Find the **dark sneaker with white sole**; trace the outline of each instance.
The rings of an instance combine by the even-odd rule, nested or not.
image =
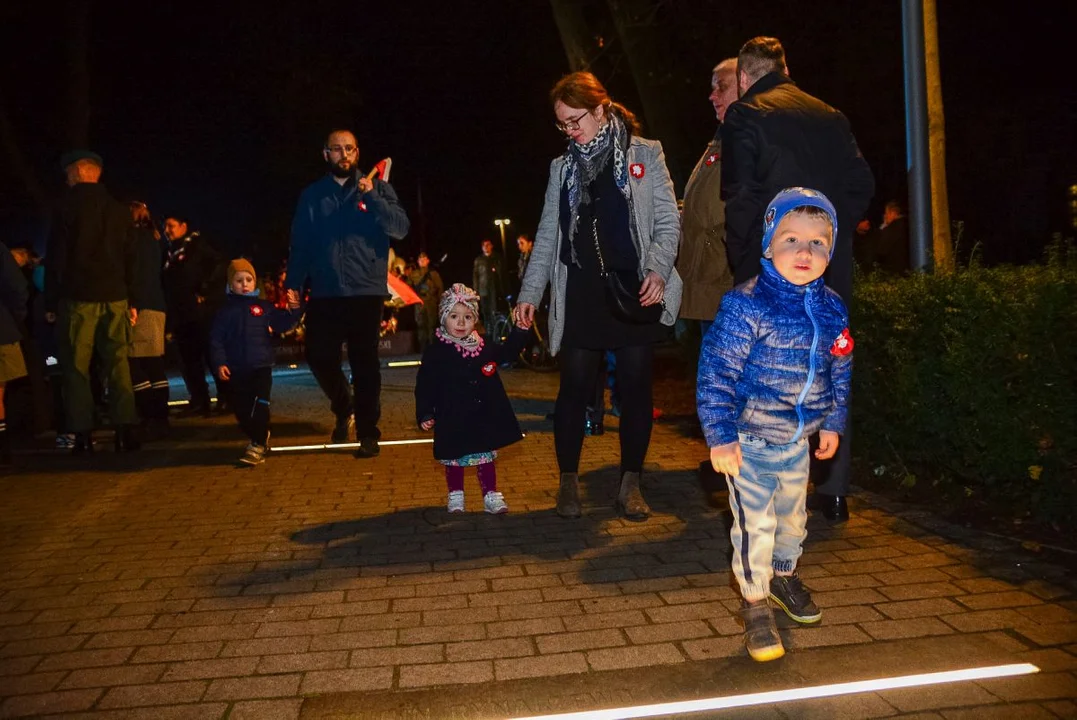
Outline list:
[[[794,573],[790,576],[774,576],[770,582],[770,599],[776,603],[792,620],[802,624],[811,624],[821,621],[822,612],[813,601],[810,594],[804,587],[798,575]]]

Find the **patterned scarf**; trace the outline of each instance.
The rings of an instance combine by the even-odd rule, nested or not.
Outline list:
[[[632,206],[626,155],[630,139],[627,128],[619,116],[609,112],[607,107],[606,114],[608,121],[590,142],[581,145],[570,139],[564,155],[566,171],[565,186],[568,196],[570,217],[569,237],[572,263],[580,267],[575,245],[579,205],[590,203],[589,186],[604,168],[612,156],[614,177],[616,184],[628,202],[631,211]]]
[[[462,338],[458,338],[449,333],[445,327],[445,322],[449,314],[457,304],[463,304],[478,316],[479,296],[474,290],[462,283],[455,283],[442,294],[438,307],[441,326],[435,330],[436,337],[441,341],[454,346],[465,357],[474,357],[479,354],[484,344],[482,337],[474,330],[468,335]]]

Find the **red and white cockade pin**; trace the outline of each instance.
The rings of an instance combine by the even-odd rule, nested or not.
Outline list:
[[[705,163],[707,166],[711,166],[720,159],[720,155],[717,153],[712,153],[706,158]]]
[[[497,367],[495,362],[488,362],[481,367],[481,371],[485,376],[490,377],[494,375]]]
[[[250,308],[250,314],[256,317],[263,316],[264,312],[263,308],[257,304],[252,304]]]
[[[629,171],[632,176],[637,179],[643,178],[645,174],[645,168],[643,164],[639,163],[634,163],[629,166]]]
[[[360,200],[357,206],[359,210],[363,212],[367,212],[368,210],[366,203],[364,201]]]
[[[837,356],[843,356],[851,354],[854,348],[854,341],[848,329],[846,327],[834,341],[830,350],[831,354]]]

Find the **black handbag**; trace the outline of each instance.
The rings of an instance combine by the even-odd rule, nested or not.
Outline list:
[[[642,283],[634,272],[629,279],[615,271],[607,271],[604,262],[600,246],[597,229],[597,218],[592,218],[592,233],[600,268],[600,275],[604,281],[607,304],[612,315],[624,323],[645,325],[659,322],[664,308],[664,302],[646,306],[640,304],[639,293]]]

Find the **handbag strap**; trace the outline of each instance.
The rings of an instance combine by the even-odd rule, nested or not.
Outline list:
[[[595,247],[600,266],[600,276],[605,278],[608,274],[605,267],[597,230],[597,217],[592,217],[592,234]]]

